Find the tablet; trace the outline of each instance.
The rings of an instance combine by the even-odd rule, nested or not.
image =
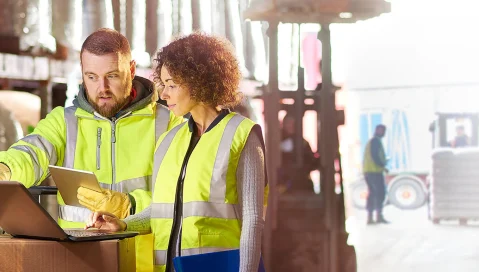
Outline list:
[[[92,172],[68,168],[50,165],[49,168],[51,176],[55,183],[65,203],[72,206],[83,207],[79,202],[77,198],[77,189],[81,186],[85,187],[98,192],[101,192],[101,188],[99,183],[94,173]]]

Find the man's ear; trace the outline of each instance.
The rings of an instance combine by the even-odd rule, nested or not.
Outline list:
[[[133,60],[130,62],[130,66],[131,78],[133,79],[135,77],[136,71],[136,64],[135,60]]]

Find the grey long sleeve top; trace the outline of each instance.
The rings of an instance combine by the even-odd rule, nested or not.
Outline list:
[[[239,163],[237,169],[237,188],[242,228],[240,240],[240,272],[254,272],[258,271],[261,249],[262,233],[264,225],[263,214],[263,202],[265,182],[265,157],[260,139],[256,133],[252,132],[249,136],[240,157]],[[149,207],[137,214],[128,217],[124,220],[127,224],[127,230],[136,231],[143,233],[151,233],[151,227],[150,223],[151,213],[151,205]]]
[[[384,150],[381,140],[379,137],[375,136],[371,141],[371,150],[370,150],[372,158],[374,162],[374,163],[380,167],[385,167],[387,162],[386,161]]]

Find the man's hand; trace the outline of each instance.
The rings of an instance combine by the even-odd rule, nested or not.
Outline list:
[[[90,215],[88,221],[84,223],[86,223],[85,229],[94,228],[111,231],[122,231],[126,230],[126,223],[121,220],[113,214],[101,211],[97,212],[94,212]]]
[[[10,170],[8,166],[2,163],[0,163],[0,180],[3,181],[9,181],[11,178],[11,174]]]
[[[108,212],[121,219],[125,218],[129,215],[130,211],[131,204],[128,195],[123,193],[118,192],[106,189],[103,189],[101,193],[84,187],[80,187],[77,191],[77,197],[80,204],[95,212],[100,211],[104,211]]]

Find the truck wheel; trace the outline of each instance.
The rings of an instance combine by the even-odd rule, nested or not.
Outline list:
[[[366,207],[366,203],[368,195],[368,189],[366,183],[362,180],[358,181],[351,185],[351,195],[353,206],[359,209],[365,209]]]
[[[414,180],[410,178],[404,177],[394,182],[390,189],[388,194],[389,200],[393,205],[401,209],[415,209],[421,207],[425,203],[426,199],[426,195],[424,191],[420,185]]]

